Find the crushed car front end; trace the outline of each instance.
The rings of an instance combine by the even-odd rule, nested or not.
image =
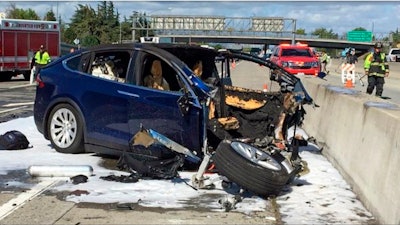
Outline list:
[[[192,74],[187,74],[193,86],[200,93],[207,93],[202,99],[204,125],[206,133],[203,146],[203,160],[193,181],[194,185],[199,188],[207,186],[207,181],[203,175],[208,164],[214,163],[219,173],[230,180],[259,195],[265,196],[278,194],[286,184],[290,182],[296,177],[308,170],[306,162],[302,161],[298,154],[298,143],[305,143],[295,138],[289,144],[287,140],[287,129],[291,126],[300,126],[305,112],[302,106],[306,104],[315,104],[303,86],[300,79],[289,73],[279,66],[256,56],[240,52],[222,51],[211,54],[207,53],[210,49],[204,50],[186,46],[184,51],[178,51],[176,47],[171,52],[179,52],[176,56],[189,65],[188,59],[193,60],[201,55],[203,61],[212,61],[219,64],[221,69],[217,72],[215,64],[206,70],[214,72],[202,80]],[[273,92],[267,92],[232,85],[230,63],[238,60],[251,61],[254,65],[268,67],[271,72],[270,80],[279,83],[280,90]]]

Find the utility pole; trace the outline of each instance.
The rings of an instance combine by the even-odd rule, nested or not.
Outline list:
[[[137,17],[138,13],[137,11],[133,11],[132,24],[132,42],[135,42],[136,24],[137,22]]]
[[[292,45],[293,45],[297,42],[295,41],[296,33],[296,19],[293,19],[293,28],[292,35],[293,33],[292,41]]]
[[[121,45],[122,41],[122,29],[121,22],[119,22],[119,42]]]

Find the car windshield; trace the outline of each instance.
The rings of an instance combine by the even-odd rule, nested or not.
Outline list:
[[[400,54],[400,50],[392,50],[392,53],[390,54]]]
[[[285,56],[302,56],[311,57],[310,51],[309,51],[306,49],[282,49],[282,54],[280,55]]]

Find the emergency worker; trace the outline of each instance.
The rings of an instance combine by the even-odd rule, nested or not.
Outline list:
[[[32,60],[31,65],[31,66],[34,71],[34,73],[35,79],[37,74],[40,69],[41,68],[48,64],[51,60],[50,56],[46,50],[45,50],[43,45],[41,45],[39,51],[36,52]]]
[[[34,65],[39,68],[41,68],[48,64],[51,60],[51,59],[47,51],[45,50],[43,45],[41,45],[39,51],[37,51],[34,57]]]
[[[389,76],[389,66],[385,54],[381,52],[382,47],[382,43],[378,42],[374,46],[374,52],[371,52],[365,59],[364,65],[365,73],[368,77],[368,84],[366,93],[371,95],[376,86],[375,96],[382,97],[383,87],[385,82],[384,78]]]
[[[353,47],[348,53],[347,55],[346,53],[346,63],[351,64],[356,64],[358,61],[358,59],[356,55],[355,54],[355,50]]]
[[[329,71],[327,71],[327,65],[329,61],[329,57],[327,53],[324,51],[322,51],[322,54],[320,58],[322,69],[321,67],[321,72],[323,72],[327,74],[329,74]]]

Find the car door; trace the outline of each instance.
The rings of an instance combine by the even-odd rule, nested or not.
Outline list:
[[[272,55],[270,56],[270,60],[276,64],[278,64],[279,54],[280,47],[276,47],[273,51]]]
[[[129,66],[133,50],[108,50],[106,51],[96,51],[91,54],[90,65],[88,65],[87,73],[81,78],[87,81],[81,81],[86,86],[81,88],[86,91],[80,96],[80,101],[83,107],[83,111],[85,119],[86,129],[85,138],[87,143],[95,147],[101,151],[101,147],[104,147],[104,151],[110,150],[124,150],[128,149],[128,140],[131,137],[128,124],[128,107],[130,98],[122,93],[131,89],[130,85],[127,85],[124,80]],[[119,73],[117,76],[117,66],[121,66]],[[114,68],[106,67],[111,64],[111,60]]]
[[[198,151],[201,149],[202,131],[202,108],[195,93],[190,86],[188,81],[185,77],[185,73],[183,69],[178,66],[179,60],[177,59],[166,58],[152,53],[139,51],[135,58],[135,62],[133,66],[132,73],[128,74],[128,79],[132,82],[130,90],[121,91],[120,94],[126,95],[129,99],[128,119],[129,127],[132,137],[139,131],[142,125],[146,129],[152,129],[180,144],[192,150]],[[149,72],[149,65],[155,58],[162,61],[163,75],[168,82],[171,88],[170,90],[161,90],[150,87],[146,87],[143,82],[144,78]]]

